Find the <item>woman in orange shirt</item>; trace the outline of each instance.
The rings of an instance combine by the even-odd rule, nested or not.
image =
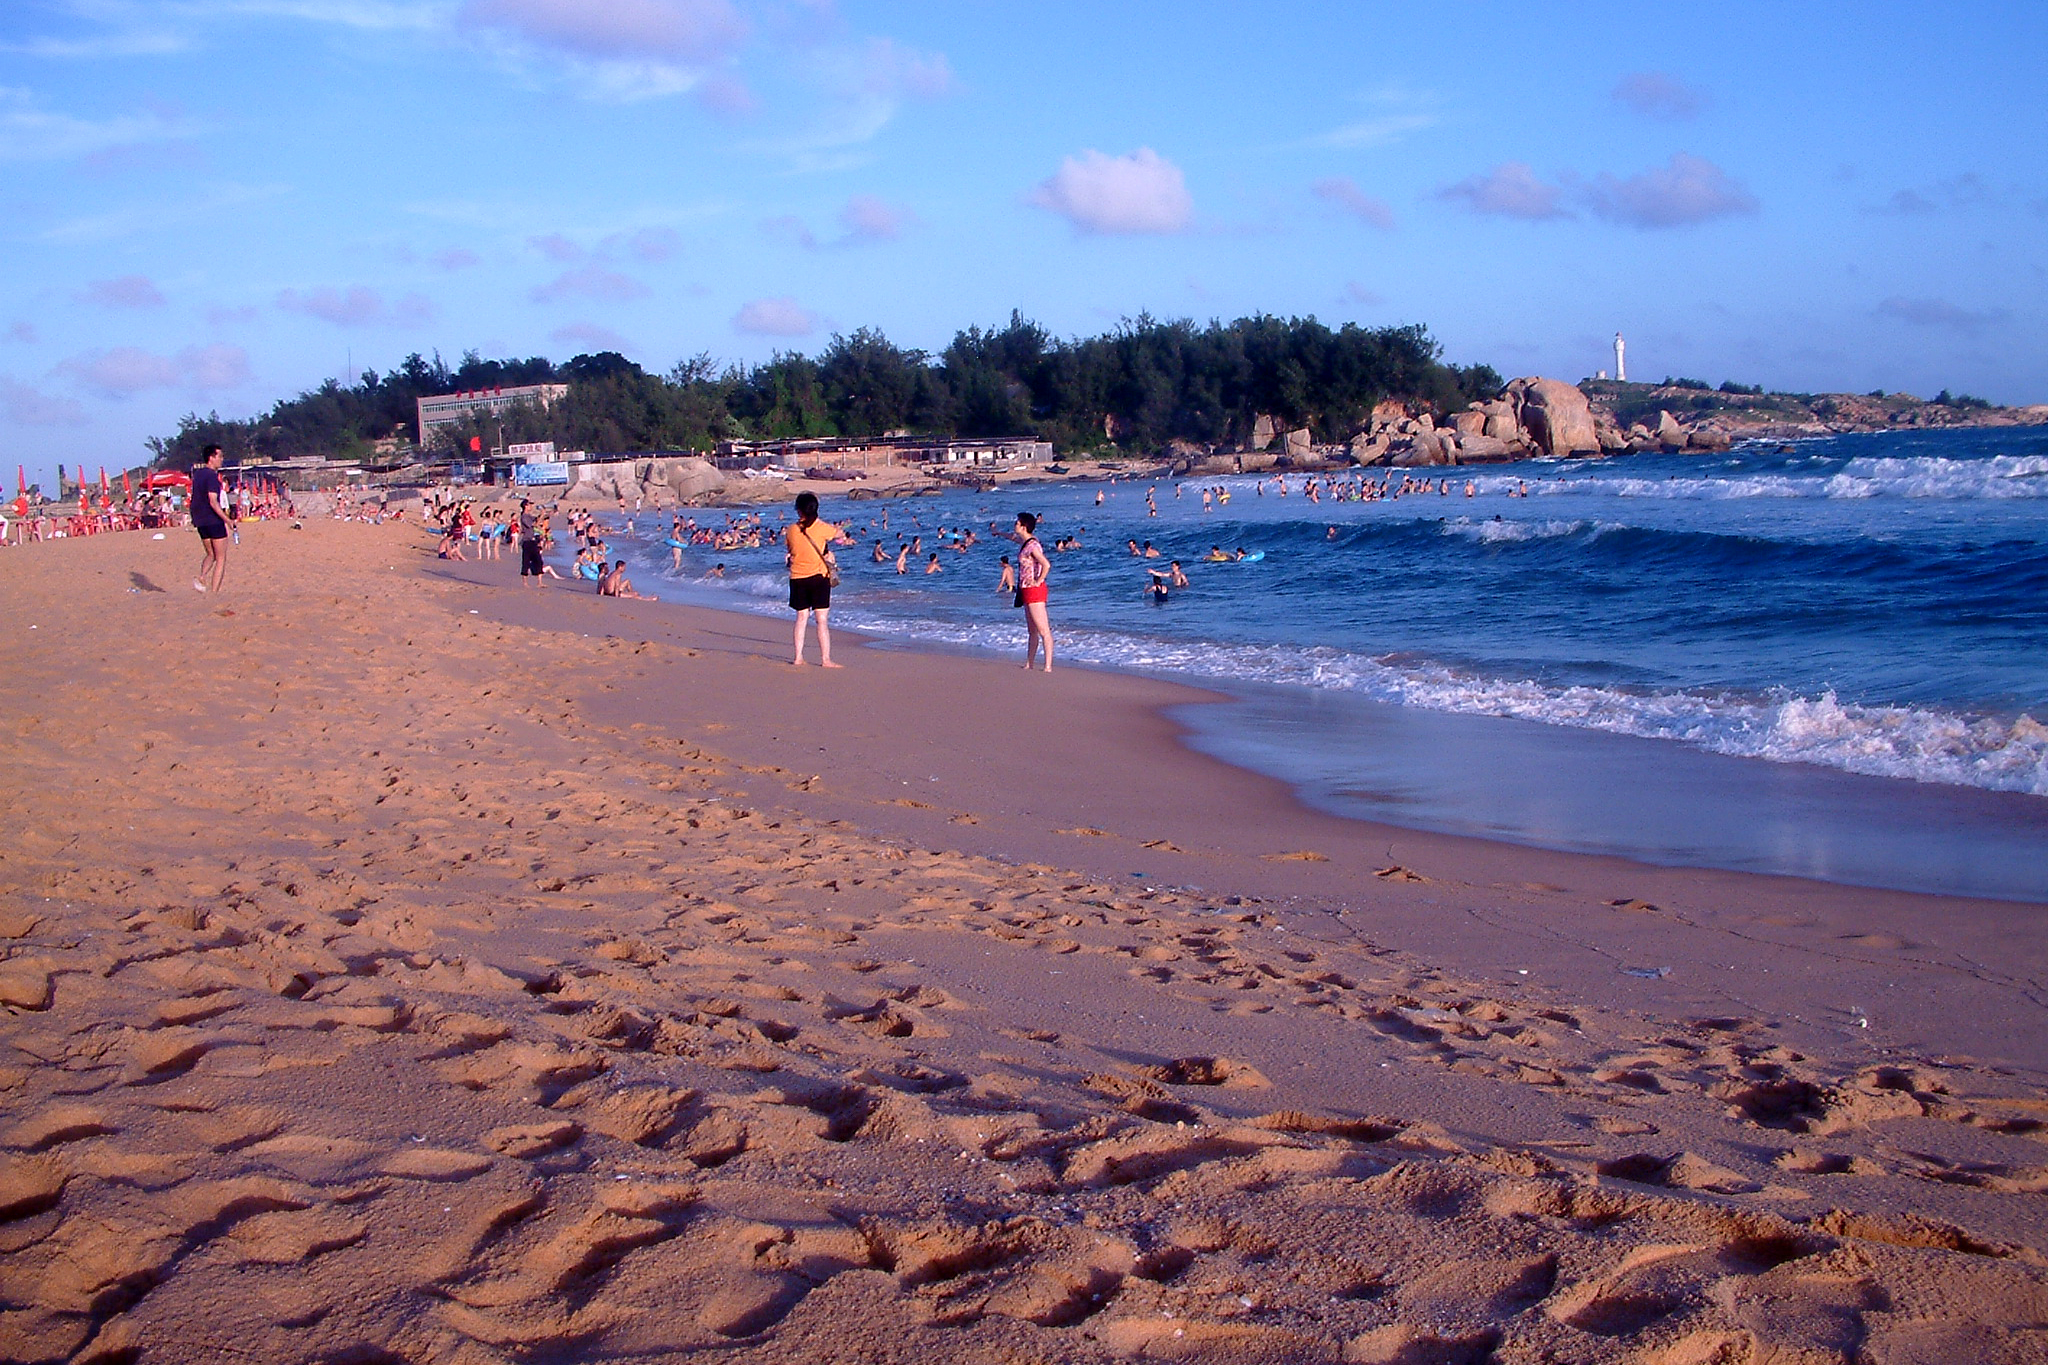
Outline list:
[[[842,667],[831,660],[828,619],[832,578],[836,563],[830,546],[842,536],[838,527],[820,520],[817,495],[805,490],[796,497],[795,504],[798,520],[785,531],[790,590],[790,607],[797,612],[794,633],[794,666],[804,666],[804,643],[812,613],[816,613],[821,666],[828,669]]]

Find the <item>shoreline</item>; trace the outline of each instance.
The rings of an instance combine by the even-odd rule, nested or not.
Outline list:
[[[619,602],[509,586],[479,609],[515,624],[571,632],[586,624],[611,635],[726,651],[774,668],[740,704],[698,725],[688,738],[724,749],[751,765],[824,778],[803,801],[893,838],[943,838],[966,851],[1172,885],[1195,884],[1218,893],[1327,900],[1372,916],[1375,938],[1467,970],[1501,972],[1543,963],[1575,975],[1593,968],[1670,967],[1670,978],[1619,977],[1609,988],[1629,1003],[1720,1012],[1739,996],[1791,1017],[1804,1012],[1751,969],[1734,988],[1715,971],[1758,939],[1829,965],[1794,989],[1819,987],[1841,1002],[1882,998],[1902,955],[1922,952],[1937,920],[1957,961],[2048,961],[2048,924],[2029,903],[1889,890],[1756,872],[1652,864],[1385,824],[1316,809],[1285,781],[1198,751],[1168,708],[1228,702],[1224,692],[1113,670],[1070,668],[1056,714],[1006,710],[1038,677],[991,658],[865,644],[857,632],[838,632],[892,700],[862,699],[890,719],[825,746],[762,726],[757,707],[770,697],[797,703],[816,670],[792,671],[779,657],[788,623],[777,617],[666,602]],[[1979,1053],[2003,1027],[1963,1042],[1941,1033],[1974,1011],[1936,994],[1891,1023],[1906,1049]],[[1659,961],[1616,963],[1597,937],[1562,947],[1544,916],[1593,910],[1609,918],[1652,920],[1662,933],[1632,922],[1624,934]],[[2021,1066],[2048,1054],[2048,1010],[1996,1044],[1996,1055]],[[1869,1029],[1839,1003],[1805,1021],[1836,1043],[1865,1040]],[[620,728],[663,724],[610,694],[583,695],[592,715]],[[504,566],[430,563],[427,570],[490,591]],[[896,700],[922,684],[949,700],[939,709]],[[1476,916],[1470,897],[1506,893],[1514,903]],[[1435,909],[1446,895],[1461,919],[1447,930]],[[1891,950],[1840,949],[1858,938],[1901,945]],[[749,787],[765,803],[787,800],[770,782]],[[1000,733],[1028,755],[983,742]],[[1652,913],[1615,908],[1638,902],[1659,907]]]
[[[2041,923],[2006,906],[1666,868],[1366,826],[1301,807],[1288,788],[1187,749],[1163,708],[1201,695],[1159,680],[846,645],[846,670],[789,669],[783,621],[519,587],[515,563],[443,565],[408,527],[248,527],[222,599],[184,589],[191,544],[104,536],[0,563],[14,668],[0,682],[14,747],[0,790],[14,835],[0,857],[0,1234],[7,1238],[0,1356],[212,1361],[255,1339],[278,1361],[399,1358],[431,1365],[709,1353],[754,1365],[854,1360],[1360,1362],[1542,1357],[1604,1365],[1782,1358],[2029,1360],[2047,1317]]]

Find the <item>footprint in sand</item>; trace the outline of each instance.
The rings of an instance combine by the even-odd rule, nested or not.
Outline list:
[[[1318,863],[1331,861],[1327,855],[1311,850],[1298,850],[1265,855],[1261,855],[1265,861],[1283,862],[1301,862]]]

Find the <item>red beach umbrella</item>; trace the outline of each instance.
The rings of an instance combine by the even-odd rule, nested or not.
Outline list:
[[[128,470],[123,470],[123,483],[124,499],[132,498],[133,491]]]

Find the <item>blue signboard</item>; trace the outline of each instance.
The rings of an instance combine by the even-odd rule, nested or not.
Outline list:
[[[515,465],[513,471],[513,480],[516,486],[565,485],[569,483],[569,466],[567,462],[534,462]]]

